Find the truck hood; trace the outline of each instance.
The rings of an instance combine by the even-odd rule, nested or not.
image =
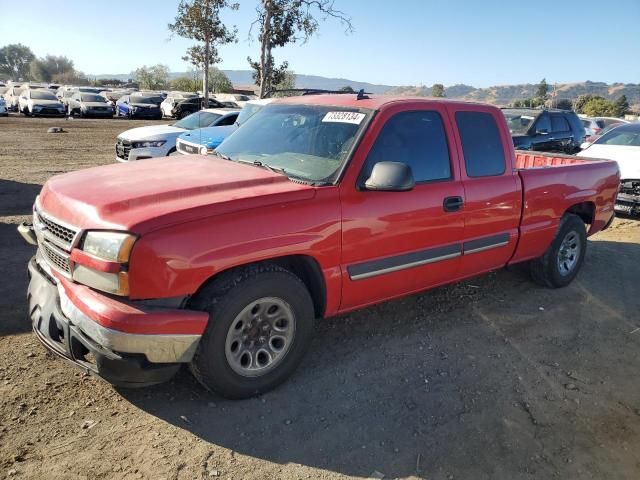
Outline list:
[[[618,163],[621,175],[621,179],[640,179],[640,147],[632,146],[602,145],[596,144],[592,144],[577,155],[590,158],[600,158],[614,160]]]
[[[209,148],[215,148],[221,144],[223,140],[236,130],[238,127],[234,125],[227,126],[209,127],[190,131],[183,134],[178,137],[185,141],[205,146]]]
[[[233,162],[210,156],[191,155],[187,156],[161,158],[146,162],[133,162],[103,166],[67,173],[53,177],[44,186],[38,200],[41,209],[63,222],[85,229],[108,229],[125,230],[141,234],[167,226],[269,205],[311,199],[315,194],[314,187],[290,181],[287,177],[255,166]]]
[[[146,140],[152,138],[166,138],[169,136],[177,136],[186,131],[184,129],[170,125],[161,125],[153,126],[139,127],[125,131],[118,135],[119,138],[131,141]]]

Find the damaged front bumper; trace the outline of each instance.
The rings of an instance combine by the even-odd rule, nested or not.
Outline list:
[[[173,376],[183,363],[190,362],[197,347],[206,323],[203,312],[172,310],[147,312],[135,308],[132,304],[101,295],[81,285],[71,284],[55,276],[38,253],[29,263],[28,267],[30,280],[28,290],[29,311],[34,332],[42,343],[53,353],[90,373],[94,374],[115,385],[131,387],[140,387],[164,382]],[[187,333],[152,333],[148,330],[154,327],[153,319],[164,318],[165,322],[155,326],[159,329],[165,328],[176,316],[185,318]],[[128,331],[107,327],[100,323],[105,323]],[[68,294],[66,288],[82,289]]]

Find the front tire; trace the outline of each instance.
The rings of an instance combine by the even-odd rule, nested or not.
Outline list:
[[[314,312],[312,299],[305,285],[296,275],[274,264],[243,267],[226,273],[206,287],[197,296],[192,306],[209,312],[210,320],[191,365],[193,374],[203,386],[227,398],[236,399],[247,398],[272,389],[287,379],[299,365],[310,344],[313,334]]]
[[[535,282],[548,288],[561,288],[567,286],[577,275],[583,263],[587,245],[586,231],[584,222],[577,216],[573,214],[567,214],[562,219],[557,233],[552,243],[543,256],[531,262],[531,273]]]

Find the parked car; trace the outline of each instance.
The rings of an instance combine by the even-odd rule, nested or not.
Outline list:
[[[66,116],[65,107],[51,91],[44,89],[31,89],[27,88],[22,91],[19,98],[19,111],[25,115],[36,116]]]
[[[592,135],[586,137],[584,142],[580,145],[581,150],[586,149],[589,145],[593,143],[599,138],[610,131],[614,128],[620,125],[623,125],[623,123],[613,123],[603,129],[599,130],[599,133]]]
[[[173,106],[170,112],[172,117],[180,119],[202,109],[203,99],[202,97],[192,97],[176,101]],[[209,99],[208,108],[225,108],[225,106],[220,102],[214,99]]]
[[[21,84],[11,84],[7,90],[4,94],[4,98],[6,102],[8,109],[12,111],[19,111],[19,99],[22,88]]]
[[[593,137],[601,134],[604,129],[614,124],[625,123],[630,123],[626,120],[613,117],[591,117],[581,116],[580,119],[584,125],[587,137]]]
[[[112,109],[112,110],[115,115],[116,105],[116,101],[128,93],[125,91],[102,91],[98,94],[103,97],[107,103]]]
[[[2,96],[0,96],[0,116],[8,116],[8,111],[7,107],[6,102]]]
[[[75,92],[69,99],[67,110],[69,115],[79,115],[82,117],[91,117],[112,118],[113,114],[113,108],[106,102],[105,98],[100,95],[92,93]]]
[[[176,104],[183,100],[192,98],[196,98],[199,96],[195,93],[181,92],[169,92],[167,96],[161,104],[160,107],[162,111],[164,117],[174,118],[174,112],[173,110]]]
[[[181,134],[178,138],[176,145],[177,152],[183,154],[211,154],[222,142],[227,137],[254,115],[262,108],[273,101],[273,99],[263,99],[259,100],[252,100],[246,103],[244,107],[233,122],[220,123],[214,126],[202,128]]]
[[[243,108],[247,101],[254,100],[258,97],[244,94],[218,93],[220,94],[215,94],[215,99],[222,102],[226,101],[230,101],[235,103],[239,106]]]
[[[560,152],[573,154],[578,151],[585,138],[585,129],[579,118],[573,111],[550,109],[541,110],[531,109],[517,109],[507,108],[501,110],[506,117],[508,128],[513,138],[513,143],[516,149],[553,152]]]
[[[132,119],[142,118],[155,119],[162,119],[162,113],[159,106],[163,99],[157,100],[161,97],[149,97],[139,96],[123,95],[116,103],[115,117],[123,116]]]
[[[617,212],[640,217],[640,123],[636,122],[617,126],[601,136],[579,154],[584,157],[595,158],[603,158],[617,161],[621,174],[620,191],[617,197],[615,208]]]
[[[518,263],[530,262],[533,279],[549,288],[568,286],[580,271],[588,245],[587,237],[607,227],[613,219],[613,204],[620,180],[616,162],[583,160],[573,157],[514,151],[503,114],[494,106],[442,100],[346,95],[314,95],[279,100],[267,106],[224,141],[214,156],[165,157],[154,161],[107,165],[63,174],[47,181],[35,202],[33,227],[23,223],[19,232],[39,249],[29,264],[28,309],[35,334],[49,350],[117,385],[142,386],[168,380],[186,363],[204,386],[230,398],[250,397],[275,387],[291,375],[309,348],[316,318],[325,318]]]
[[[179,135],[187,131],[218,124],[220,122],[234,121],[238,112],[222,111],[211,109],[207,109],[192,114],[170,125],[149,126],[130,129],[118,135],[115,147],[117,161],[124,162],[166,156],[176,151],[176,140]]]

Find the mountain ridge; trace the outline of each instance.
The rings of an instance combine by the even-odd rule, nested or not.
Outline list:
[[[449,98],[462,100],[484,102],[502,106],[506,106],[518,99],[533,97],[538,84],[533,83],[507,85],[506,84],[480,88],[464,84],[458,84],[445,87],[445,95]],[[332,90],[336,90],[349,85],[355,90],[365,89],[365,91],[376,94],[385,94],[405,96],[430,96],[432,86],[397,86],[350,80],[343,78],[333,78],[316,75],[296,74],[296,88],[314,88]],[[572,100],[583,94],[598,95],[613,101],[622,95],[626,96],[629,103],[634,110],[640,110],[640,84],[612,83],[586,81],[556,84],[556,98]],[[249,70],[223,70],[233,84],[246,86],[254,83],[252,78],[253,72]],[[99,79],[114,78],[127,81],[131,74],[101,74],[92,76]],[[170,79],[189,74],[186,72],[170,72]],[[555,86],[550,85],[550,94]]]

